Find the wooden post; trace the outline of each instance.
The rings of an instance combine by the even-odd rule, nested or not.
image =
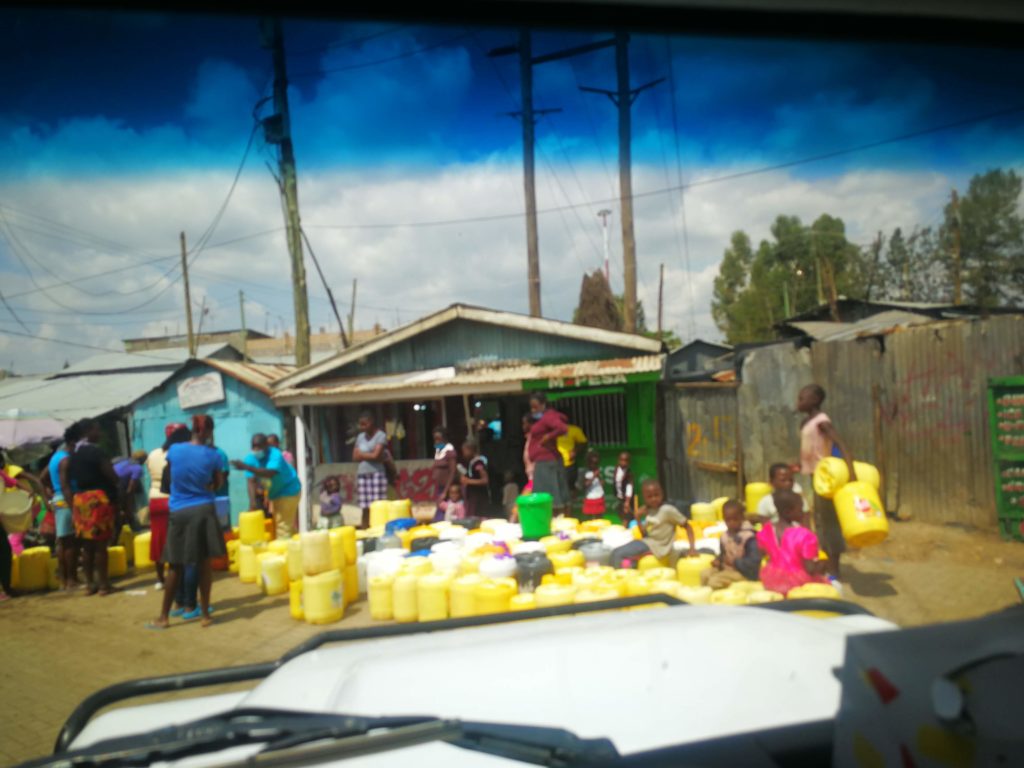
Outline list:
[[[664,264],[662,263],[659,267],[658,307],[657,322],[657,331],[660,337],[663,331],[663,296],[664,274]]]
[[[526,209],[528,276],[529,314],[534,317],[540,317],[542,313],[541,302],[539,259],[539,247],[535,184],[535,120],[533,108],[532,81],[532,48],[530,31],[524,29],[519,32],[519,51],[522,110],[524,181],[524,188]]]
[[[270,25],[274,70],[273,99],[275,112],[281,122],[280,151],[280,176],[285,205],[286,235],[292,270],[292,281],[296,339],[295,348],[296,366],[307,366],[310,362],[310,331],[307,288],[297,190],[297,179],[294,153],[290,130],[290,121],[287,91],[286,61],[280,19],[271,19]]]
[[[636,332],[637,294],[636,248],[635,241],[631,169],[631,108],[634,96],[630,84],[628,49],[629,35],[624,32],[616,32],[616,54],[619,162],[621,217],[624,271],[624,330],[630,333]]]
[[[187,331],[188,357],[193,358],[196,353],[196,348],[193,329],[193,323],[190,292],[190,287],[188,271],[186,236],[182,230],[180,237],[181,258],[184,290]]]

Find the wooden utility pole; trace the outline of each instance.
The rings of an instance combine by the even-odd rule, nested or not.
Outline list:
[[[523,137],[524,188],[525,197],[527,238],[529,311],[531,316],[539,318],[542,314],[540,283],[539,246],[535,185],[535,118],[533,108],[532,85],[532,46],[531,35],[528,30],[521,30],[519,35],[520,74],[522,107],[521,118]]]
[[[354,344],[354,321],[356,305],[357,283],[357,279],[353,278],[351,303],[350,306],[350,311],[348,315],[348,338],[350,343]]]
[[[619,164],[624,274],[624,325],[627,332],[636,332],[637,290],[637,275],[631,171],[631,107],[634,96],[631,92],[628,51],[628,35],[624,32],[617,32],[615,49],[618,92],[617,98],[618,116]]]
[[[624,273],[624,324],[626,332],[637,332],[637,276],[631,168],[631,107],[641,92],[665,81],[661,78],[631,89],[628,46],[630,36],[624,32],[617,32],[614,39],[616,58],[617,90],[613,91],[580,86],[580,90],[607,95],[618,109],[619,166]]]
[[[188,269],[186,238],[185,232],[180,232],[180,243],[185,305],[187,328],[187,335],[188,353],[190,358],[194,357],[196,353],[193,326]]]
[[[247,332],[245,314],[245,307],[244,292],[239,289],[239,302],[241,326],[242,344],[242,354],[244,363],[248,361],[247,346]]]
[[[951,205],[953,216],[952,264],[953,268],[953,305],[960,305],[962,301],[962,265],[961,242],[961,224],[958,192],[953,188],[951,195]]]
[[[659,264],[658,304],[657,325],[657,331],[660,337],[663,329],[663,296],[664,274],[664,264]]]
[[[264,123],[267,140],[280,146],[279,165],[282,192],[285,204],[286,235],[292,266],[293,298],[295,317],[295,351],[296,365],[303,366],[310,364],[310,332],[307,288],[297,190],[297,180],[294,154],[290,130],[290,121],[287,91],[288,86],[283,36],[280,20],[275,18],[265,21],[265,32],[269,38],[269,45],[272,51],[274,68],[273,99],[275,114]]]
[[[537,61],[533,59],[531,34],[529,30],[521,29],[517,44],[493,49],[487,54],[492,58],[513,54],[519,55],[522,110],[505,114],[522,120],[524,188],[526,215],[528,270],[528,288],[529,310],[531,316],[540,317],[542,313],[541,302],[541,285],[539,261],[539,244],[535,184],[535,129],[537,116],[562,111],[558,109],[535,109],[533,103],[533,88],[532,67]]]

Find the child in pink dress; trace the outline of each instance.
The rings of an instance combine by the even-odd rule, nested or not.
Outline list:
[[[813,531],[803,525],[806,518],[802,498],[792,491],[775,491],[773,498],[779,517],[778,523],[766,522],[757,536],[758,547],[767,554],[767,561],[761,568],[760,577],[765,589],[785,594],[794,588],[810,582],[829,583],[824,573],[826,563],[818,560],[819,548],[818,538]]]

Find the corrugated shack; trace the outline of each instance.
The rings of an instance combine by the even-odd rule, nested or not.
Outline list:
[[[297,431],[309,430],[314,453],[310,460],[316,482],[328,474],[341,475],[343,496],[354,503],[356,466],[350,459],[360,413],[369,409],[385,432],[399,472],[398,492],[415,500],[428,500],[433,453],[431,430],[439,425],[447,428],[451,442],[460,445],[476,423],[484,423],[480,444],[491,468],[492,496],[498,499],[504,471],[512,471],[521,483],[523,440],[521,419],[528,409],[528,392],[542,390],[588,437],[610,475],[618,451],[631,450],[637,475],[653,475],[657,469],[655,427],[656,389],[663,372],[662,342],[639,336],[457,304],[411,324],[385,333],[274,382],[274,403],[298,412]]]
[[[203,413],[214,418],[216,444],[234,459],[243,459],[250,451],[251,436],[255,433],[278,434],[285,440],[288,423],[271,399],[271,382],[293,371],[295,366],[281,365],[264,365],[232,360],[191,360],[132,405],[132,448],[150,451],[161,445],[165,439],[164,426],[173,422],[190,424],[192,415]],[[249,508],[247,483],[242,473],[232,470],[229,474],[232,522],[236,524],[239,513]]]
[[[51,375],[25,378],[15,377],[0,382],[0,408],[16,407],[25,411],[43,414],[67,424],[83,418],[95,418],[100,420],[104,436],[103,445],[112,455],[128,453],[132,444],[131,419],[132,404],[147,393],[160,386],[189,360],[186,349],[155,349],[128,353],[113,351],[92,356]],[[220,343],[199,346],[196,357],[201,358],[233,360],[241,356],[231,345]]]
[[[768,466],[775,461],[795,462],[799,451],[799,417],[794,408],[798,388],[815,381],[828,392],[825,408],[857,458],[876,464],[883,474],[883,495],[887,510],[930,522],[994,527],[996,518],[989,421],[986,400],[989,378],[1019,374],[1024,368],[1024,315],[1018,309],[985,316],[976,308],[939,305],[872,305],[866,302],[848,302],[850,322],[835,322],[827,305],[814,313],[785,321],[778,329],[788,340],[737,351],[732,364],[738,377],[736,383],[717,383],[709,371],[702,381],[668,384],[665,391],[665,413],[677,415],[666,423],[665,471],[675,496],[698,499],[736,494],[744,482],[766,479]]]

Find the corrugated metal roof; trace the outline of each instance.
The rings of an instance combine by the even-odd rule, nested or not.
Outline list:
[[[118,351],[99,354],[78,362],[54,374],[54,378],[61,377],[77,376],[81,374],[115,372],[136,369],[175,369],[191,359],[186,348],[166,348],[168,349],[150,350],[130,353]],[[207,358],[229,348],[234,349],[230,344],[221,343],[202,345],[198,346],[196,357],[200,359]]]
[[[810,337],[816,340],[820,340],[851,325],[847,323],[840,323],[829,321],[798,321],[796,322],[786,322],[785,326],[793,328]]]
[[[277,388],[290,388],[333,371],[347,364],[392,346],[438,326],[460,319],[508,328],[513,328],[530,332],[605,344],[635,350],[639,353],[658,354],[662,349],[662,342],[636,334],[609,331],[565,322],[458,304],[454,304],[446,309],[352,347],[320,363],[303,368],[276,384]]]
[[[294,365],[272,365],[234,361],[225,361],[213,359],[208,359],[201,362],[267,395],[271,395],[271,383],[296,370]]]
[[[294,363],[295,357],[294,352],[287,354],[266,354],[258,351],[254,352],[251,348],[247,348],[246,353],[249,359],[259,364],[270,365],[288,365],[295,369]],[[337,354],[336,350],[317,350],[313,349],[310,354],[312,363],[319,363]]]
[[[825,341],[836,341],[849,340],[887,334],[900,329],[931,323],[933,319],[927,316],[901,310],[889,310],[869,317],[855,323],[849,324],[826,337]]]
[[[887,310],[852,323],[840,323],[828,321],[793,321],[785,323],[786,327],[793,328],[818,341],[837,341],[850,340],[885,334],[904,328],[936,322],[933,318],[921,314],[899,310]]]
[[[0,382],[0,408],[6,409],[15,407],[48,415],[61,421],[69,422],[88,417],[96,417],[127,406],[162,384],[172,375],[174,371],[156,371],[113,374],[86,375],[27,381],[20,379],[12,379]]]
[[[502,366],[482,366],[468,370],[449,367],[380,376],[346,378],[309,387],[289,387],[277,389],[273,398],[277,404],[350,403],[403,400],[465,394],[509,393],[521,391],[522,382],[534,380],[571,379],[594,385],[617,383],[628,374],[661,372],[665,358],[662,354],[639,357],[548,365],[517,364]]]

